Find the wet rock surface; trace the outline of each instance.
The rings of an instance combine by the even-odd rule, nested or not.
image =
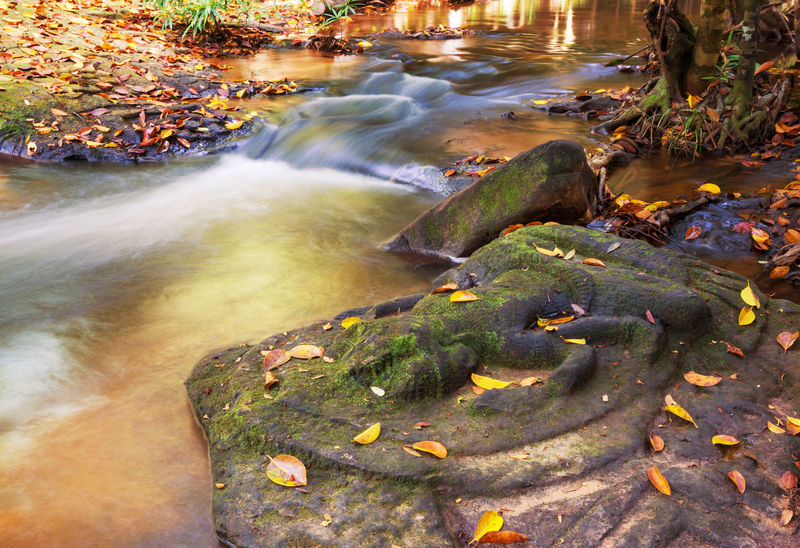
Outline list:
[[[331,328],[322,322],[269,338],[255,346],[238,347],[208,356],[197,365],[186,385],[189,398],[209,440],[214,489],[213,504],[218,536],[237,546],[466,546],[483,511],[504,509],[505,527],[528,535],[531,546],[795,546],[794,526],[780,527],[781,511],[797,509],[797,492],[780,487],[782,473],[794,469],[800,447],[797,436],[768,432],[766,422],[797,415],[799,369],[795,348],[784,353],[775,336],[800,322],[800,308],[785,301],[771,300],[756,290],[761,306],[752,325],[737,325],[746,278],[713,268],[693,257],[572,226],[529,226],[495,240],[436,281],[472,291],[480,300],[457,303],[446,293],[405,297],[338,315]],[[270,483],[265,474],[268,455],[293,454],[308,466],[308,486],[299,491]],[[301,342],[323,346],[329,359],[293,360],[271,371],[280,381],[265,391],[263,353],[271,348],[289,349]],[[475,393],[468,382],[471,371],[511,382],[538,375],[545,382]],[[412,456],[401,447],[425,440],[436,440],[448,448],[448,457]],[[724,377],[718,385],[702,388],[684,382],[682,374],[691,370]],[[661,495],[647,480],[647,469],[656,465],[672,486],[672,496]],[[377,421],[383,425],[380,437],[371,445],[355,445],[351,438]],[[663,410],[668,393],[691,414],[698,427]],[[712,444],[711,438],[719,434],[735,435],[742,443],[728,448]],[[737,469],[748,481],[743,495],[725,475]],[[575,318],[546,332],[538,320],[568,316]],[[665,449],[655,454],[647,442],[650,431],[664,438]],[[539,249],[576,250],[571,260],[539,253]],[[343,330],[340,319],[356,315],[363,320]],[[586,258],[600,259],[606,267],[583,263]],[[373,385],[387,391],[381,398],[370,389]],[[586,344],[569,344],[563,339],[585,339]],[[431,426],[413,428],[421,420]]]

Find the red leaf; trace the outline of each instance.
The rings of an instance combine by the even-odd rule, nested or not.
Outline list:
[[[691,240],[697,238],[701,234],[702,230],[700,227],[693,225],[687,228],[685,236],[685,240]]]

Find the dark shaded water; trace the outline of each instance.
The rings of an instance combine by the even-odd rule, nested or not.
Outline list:
[[[334,57],[294,51],[269,51],[237,65],[230,77],[277,78],[285,75],[322,90],[292,97],[248,102],[248,107],[260,111],[271,123],[238,154],[174,162],[156,166],[34,165],[0,162],[0,520],[0,536],[6,546],[216,546],[210,515],[210,483],[205,444],[187,406],[181,384],[197,360],[213,347],[249,342],[347,308],[423,289],[436,273],[380,251],[379,244],[436,201],[446,185],[437,168],[475,152],[507,157],[552,138],[568,137],[594,147],[584,121],[546,116],[530,109],[530,101],[565,96],[587,89],[619,87],[642,79],[602,66],[608,61],[642,46],[641,2],[517,1],[484,2],[456,9],[432,3],[414,10],[400,1],[396,13],[357,19],[347,30],[368,34],[386,27],[472,24],[479,34],[458,41],[380,41],[364,56]],[[615,189],[648,199],[671,197],[709,180],[740,191],[785,182],[789,174],[742,171],[736,163],[698,166],[655,158],[637,162],[612,182]],[[519,115],[515,122],[500,116],[509,110]]]

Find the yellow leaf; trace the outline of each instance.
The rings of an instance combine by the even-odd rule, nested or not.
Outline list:
[[[783,348],[785,352],[794,344],[800,334],[800,332],[790,332],[786,331],[778,334],[776,338],[779,345]]]
[[[409,446],[407,445],[401,445],[402,449],[409,454],[410,454],[416,457],[421,458],[421,454],[416,451]]]
[[[484,390],[499,389],[507,387],[511,383],[494,379],[488,377],[482,376],[472,373],[471,376],[472,381],[478,386]]]
[[[537,326],[544,327],[550,325],[555,325],[570,322],[574,320],[574,316],[566,316],[562,317],[549,319],[547,318],[537,318]]]
[[[356,43],[360,47],[366,48],[374,46],[373,45],[373,44],[367,41],[363,40]]]
[[[661,492],[666,495],[671,495],[671,489],[668,482],[660,472],[656,466],[652,466],[648,471],[648,477],[652,484]]]
[[[789,524],[791,521],[793,517],[793,511],[790,509],[784,509],[781,515],[780,522],[781,526],[785,526]]]
[[[563,252],[556,247],[552,251],[538,246],[534,244],[536,251],[544,255],[552,257],[563,257]]]
[[[710,183],[706,183],[697,188],[697,191],[702,192],[714,193],[715,194],[720,193],[721,191],[720,187],[715,184]]]
[[[740,294],[743,301],[748,305],[752,307],[759,308],[760,306],[760,302],[758,297],[753,291],[748,281],[746,288],[743,289]]]
[[[273,385],[277,383],[280,380],[271,372],[266,370],[265,375],[265,380],[264,389],[267,390]]]
[[[743,307],[739,313],[738,322],[739,326],[743,326],[751,324],[755,319],[755,315],[753,312],[751,307]]]
[[[711,376],[703,375],[698,374],[693,371],[684,374],[685,380],[691,384],[698,386],[704,387],[713,386],[719,383],[722,379],[722,377]]]
[[[167,129],[160,132],[160,138],[163,140],[167,139],[174,134],[174,130],[170,129]]]
[[[751,228],[751,235],[752,239],[764,249],[771,243],[769,239],[769,234],[765,231],[761,229],[757,228]]]
[[[456,291],[451,294],[450,299],[451,302],[469,302],[479,300],[479,297],[468,291]]]
[[[665,410],[687,421],[692,423],[696,428],[699,428],[689,413],[679,405],[675,403],[675,404],[666,405]]]
[[[777,434],[782,434],[786,432],[786,430],[775,424],[769,421],[767,421],[767,426],[770,431]]]
[[[800,427],[800,419],[794,417],[788,416],[786,418],[787,422],[796,426]]]
[[[645,210],[652,211],[656,211],[660,209],[662,209],[671,205],[671,203],[666,201],[657,201],[645,206]]]
[[[267,468],[267,477],[272,481],[283,486],[292,487],[303,486],[307,484],[306,467],[300,460],[291,455],[281,454],[273,458],[270,462]]]
[[[712,439],[712,443],[716,445],[736,445],[740,443],[738,439],[732,436],[728,435],[715,435]]]
[[[231,130],[235,130],[239,128],[243,125],[243,120],[236,120],[225,124],[226,129]]]
[[[308,344],[301,344],[292,348],[289,353],[292,357],[300,359],[309,359],[323,356],[324,350],[320,347]]]
[[[580,344],[585,345],[587,341],[583,338],[577,339],[567,339],[562,337],[562,339],[565,343],[576,344]]]
[[[542,105],[547,104],[548,101],[546,100],[534,100],[533,103],[537,105]]]
[[[342,328],[346,329],[353,325],[362,321],[361,318],[352,316],[354,317],[348,317],[343,320],[342,320],[341,324]]]
[[[746,487],[746,482],[744,477],[736,470],[731,470],[727,475],[730,480],[735,484],[740,494],[744,494]]]
[[[688,102],[690,108],[693,108],[703,100],[702,98],[694,95],[689,94],[687,98],[687,102]]]
[[[381,427],[380,423],[376,423],[353,438],[352,442],[353,441],[360,444],[369,444],[375,441],[379,437]]]
[[[421,441],[423,442],[418,442],[412,445],[413,449],[430,453],[439,458],[445,458],[447,455],[447,451],[444,445],[438,442],[434,441]]]
[[[484,513],[479,520],[473,538],[472,542],[476,542],[482,538],[486,533],[498,531],[502,528],[503,522],[503,518],[495,510],[491,510]]]
[[[573,258],[575,256],[576,252],[576,250],[575,249],[571,249],[564,257],[565,260],[569,260]]]

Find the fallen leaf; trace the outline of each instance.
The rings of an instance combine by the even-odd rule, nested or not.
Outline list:
[[[650,432],[649,435],[649,440],[655,452],[659,452],[663,450],[665,445],[663,439],[659,436]]]
[[[215,483],[215,487],[218,489],[223,489],[227,486],[226,485],[225,483],[217,482],[219,483]]]
[[[583,264],[584,264],[601,267],[606,267],[605,262],[604,264],[601,260],[594,258],[587,258],[583,260]]]
[[[798,478],[794,473],[790,471],[786,471],[782,476],[780,482],[782,488],[786,490],[790,490],[795,488],[798,483]]]
[[[468,291],[456,291],[450,295],[450,302],[468,302],[472,301],[479,300],[479,297]]]
[[[565,343],[576,344],[582,344],[582,345],[586,344],[586,340],[584,338],[576,339],[567,339],[562,337],[562,339]]]
[[[614,242],[606,251],[606,253],[610,253],[614,251],[620,247],[622,243],[618,242]]]
[[[796,435],[800,434],[800,427],[797,426],[791,423],[787,423],[786,425],[786,429],[789,434],[793,436]]]
[[[699,226],[692,225],[687,228],[685,236],[685,240],[690,240],[695,239],[700,236],[702,230]]]
[[[472,390],[475,395],[479,395],[486,391],[485,390],[485,389],[475,385],[473,385],[472,388]]]
[[[719,383],[723,379],[721,377],[702,375],[692,371],[683,374],[686,381],[693,385],[698,386],[704,387],[713,386]]]
[[[267,390],[273,385],[277,383],[279,380],[274,374],[269,371],[266,371],[265,376],[265,380],[264,389]]]
[[[769,272],[769,277],[774,279],[775,278],[781,278],[785,276],[790,270],[789,266],[783,265],[785,266],[777,266]]]
[[[335,360],[332,358],[328,356],[323,356],[322,359],[324,362],[329,363],[333,363]]]
[[[290,356],[299,359],[310,359],[323,356],[324,350],[320,347],[308,344],[302,344],[294,347],[289,351]]]
[[[742,300],[748,305],[752,307],[759,308],[760,304],[759,298],[755,294],[752,289],[748,282],[746,287],[740,293]]]
[[[692,423],[696,428],[699,428],[689,413],[683,408],[679,405],[675,403],[675,404],[666,405],[665,410],[687,421]]]
[[[520,533],[509,531],[495,531],[493,532],[489,532],[482,536],[478,541],[480,543],[511,544],[524,542],[528,540],[528,537]]]
[[[485,390],[497,389],[501,389],[506,387],[510,385],[511,383],[490,378],[490,377],[481,376],[473,373],[471,375],[472,382],[479,387]]]
[[[530,386],[539,383],[543,383],[542,379],[536,376],[531,376],[533,377],[527,377],[519,381],[518,381],[520,386]]]
[[[645,314],[646,319],[652,324],[655,325],[655,320],[650,310],[648,309]]]
[[[767,232],[761,229],[753,227],[751,230],[751,236],[754,241],[758,244],[764,246],[769,245],[770,241],[769,240],[769,236]]]
[[[412,448],[416,450],[421,451],[427,452],[439,458],[445,458],[447,455],[447,451],[444,445],[438,442],[434,441],[421,441],[423,442],[418,442],[412,445]]]
[[[576,252],[576,250],[575,249],[571,249],[564,257],[565,260],[569,260],[573,258],[575,256]]]
[[[715,435],[712,439],[712,443],[716,445],[735,445],[741,443],[738,439],[733,436],[727,435]]]
[[[491,510],[484,513],[479,520],[476,529],[474,533],[472,542],[479,541],[486,533],[499,531],[502,527],[503,523],[503,518],[495,510]]]
[[[727,348],[727,352],[741,357],[744,357],[742,350],[735,346],[727,342],[723,341]]]
[[[325,513],[322,518],[324,518],[322,522],[320,522],[320,526],[324,527],[328,527],[332,522],[332,516],[329,514]]]
[[[328,322],[322,325],[322,329],[325,331],[332,329],[332,323],[330,322]]]
[[[785,234],[785,238],[787,243],[796,243],[800,242],[800,231],[793,229],[788,229]]]
[[[781,516],[780,521],[781,526],[785,526],[789,524],[791,521],[793,517],[793,511],[790,509],[786,509],[782,512]]]
[[[373,386],[370,387],[370,388],[372,392],[376,394],[377,396],[381,397],[385,396],[385,390],[379,387]]]
[[[731,470],[727,475],[730,480],[734,483],[741,495],[745,492],[746,486],[746,482],[744,477],[736,470]]]
[[[800,332],[796,332],[792,333],[787,331],[785,331],[778,334],[776,338],[779,345],[783,348],[785,352],[795,343],[797,339],[800,334]]]
[[[50,112],[55,116],[66,116],[69,114],[68,113],[62,110],[55,108],[50,108]]]
[[[697,191],[702,192],[714,193],[715,194],[720,193],[721,191],[720,187],[715,184],[710,183],[706,183],[697,188]]]
[[[652,484],[661,492],[666,495],[671,495],[671,489],[668,482],[660,472],[656,466],[652,466],[648,471],[648,477]]]
[[[458,286],[455,282],[451,282],[438,287],[431,292],[432,295],[447,292],[458,290]]]
[[[348,317],[343,320],[342,319],[341,326],[342,328],[346,329],[353,325],[362,321],[361,318],[353,316],[354,317]]]
[[[755,315],[751,307],[743,307],[739,313],[738,322],[739,326],[745,326],[751,324],[755,319]]]
[[[423,421],[421,421],[414,424],[413,428],[417,430],[421,430],[423,427],[427,427],[431,425],[430,423]]]
[[[284,454],[280,454],[272,458],[267,468],[267,477],[272,481],[280,485],[290,487],[294,487],[307,485],[306,467],[300,460],[293,456]]]
[[[378,437],[380,433],[381,426],[379,422],[378,422],[363,431],[354,437],[351,441],[364,445],[369,444],[375,441]]]
[[[269,371],[289,361],[292,357],[287,352],[282,349],[274,349],[267,352],[264,359],[264,366],[266,371]]]
[[[790,416],[786,416],[787,423],[800,427],[800,419]]]
[[[769,421],[767,421],[767,426],[770,431],[777,434],[782,434],[786,432],[786,430],[775,424]]]
[[[421,458],[422,455],[407,445],[401,445],[402,449],[406,452],[416,457]]]
[[[240,128],[243,124],[243,120],[236,120],[225,124],[225,128],[229,130],[235,130]]]

